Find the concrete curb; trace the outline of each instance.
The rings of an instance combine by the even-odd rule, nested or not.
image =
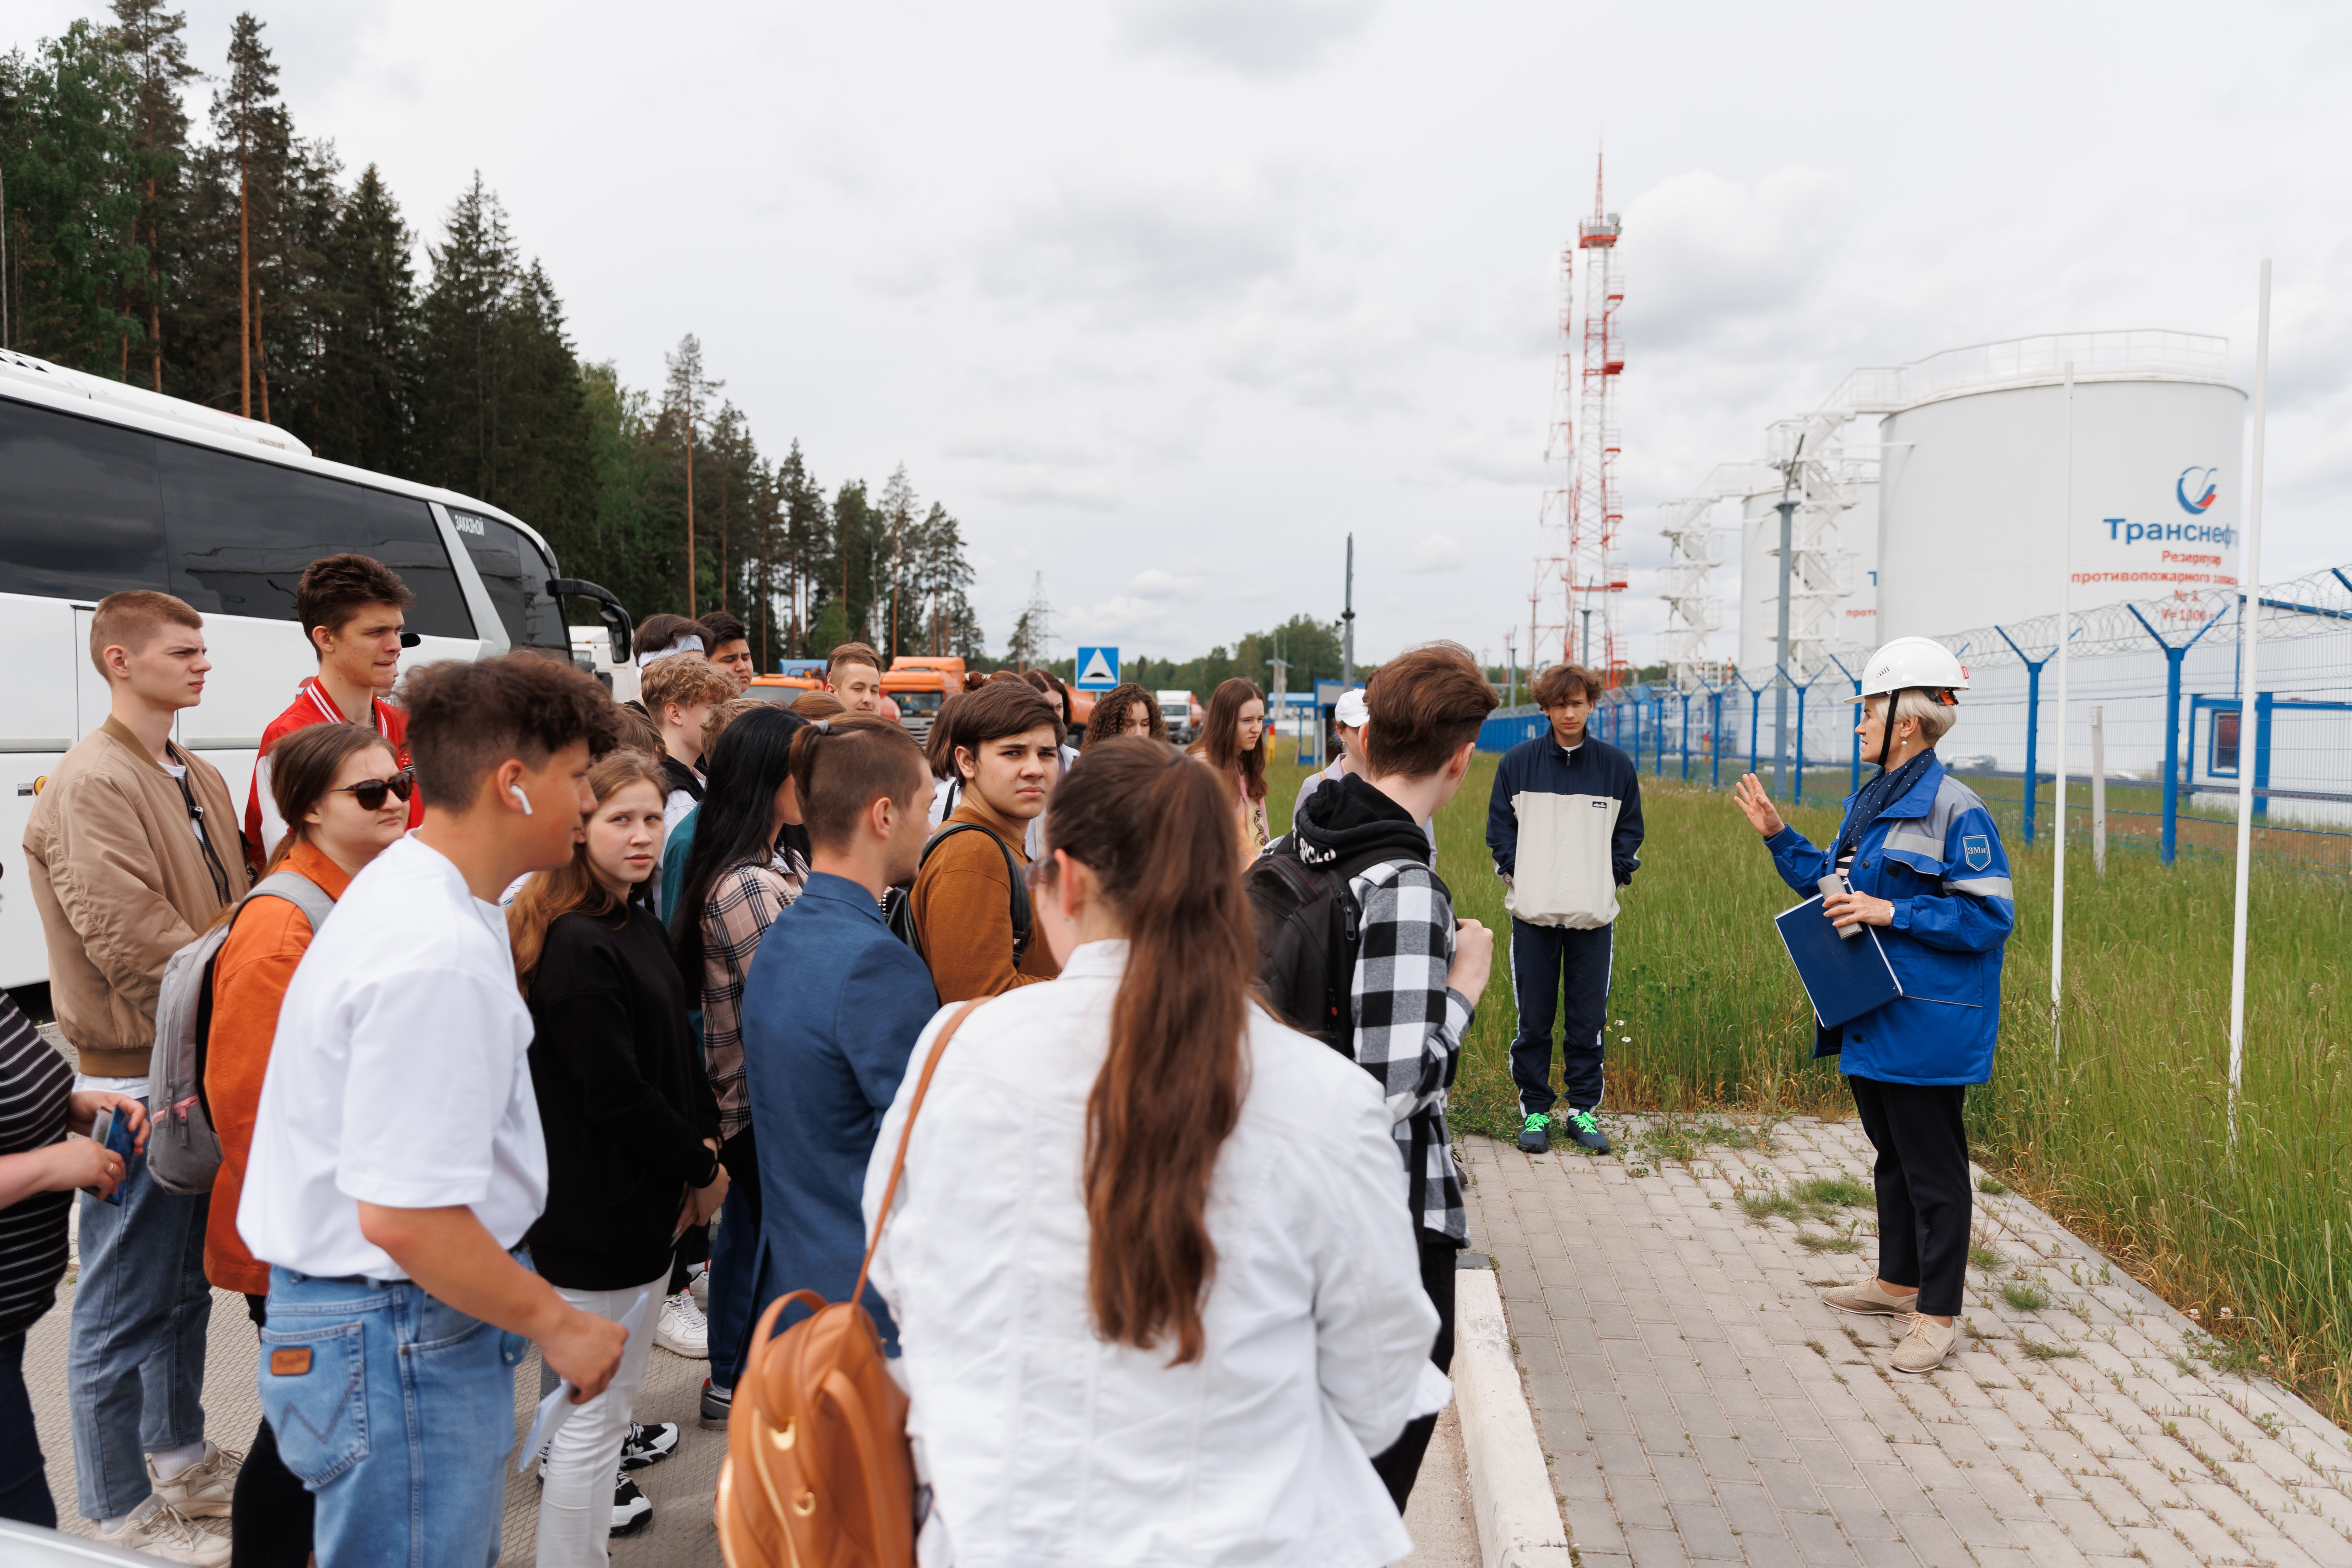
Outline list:
[[[1516,1363],[1496,1274],[1490,1268],[1460,1270],[1455,1279],[1455,1347],[1452,1373],[1466,1459],[1472,1507],[1486,1568],[1568,1568],[1572,1561],[1569,1539]]]

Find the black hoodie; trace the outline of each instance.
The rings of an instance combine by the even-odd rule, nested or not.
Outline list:
[[[1326,786],[1310,793],[1294,826],[1302,860],[1310,865],[1346,864],[1363,867],[1396,858],[1425,866],[1432,864],[1431,844],[1423,828],[1408,812],[1358,774],[1349,773],[1335,787]]]

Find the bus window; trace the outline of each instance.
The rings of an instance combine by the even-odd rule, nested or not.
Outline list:
[[[164,536],[156,488],[156,438],[145,434],[5,400],[0,400],[0,592],[92,602],[112,592],[165,586]]]
[[[546,648],[570,658],[570,640],[561,603],[545,594],[546,583],[555,575],[554,569],[530,537],[500,520],[452,509],[451,519],[503,624],[511,646]]]
[[[261,461],[164,439],[158,443],[164,515],[170,542],[169,589],[201,612],[295,620],[295,590],[304,568],[321,556],[346,552],[368,554],[398,573],[417,601],[406,615],[407,629],[424,635],[473,639],[478,635],[429,507],[425,502]]]

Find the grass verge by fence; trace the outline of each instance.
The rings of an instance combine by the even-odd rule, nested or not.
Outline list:
[[[2225,857],[2187,857],[2168,869],[2148,855],[2114,855],[2102,879],[2078,840],[2069,863],[2067,1028],[2054,1044],[2048,1016],[2051,858],[2047,838],[2030,852],[2009,843],[2020,910],[2004,966],[2001,1040],[1992,1083],[1969,1093],[1969,1121],[1978,1157],[2209,1328],[2220,1353],[2272,1373],[2352,1427],[2352,1039],[2345,985],[2352,964],[2352,880],[2259,864],[2252,878],[2245,1068],[2234,1141],[2225,1110],[2232,866]],[[1618,1109],[1844,1115],[1852,1104],[1832,1064],[1811,1063],[1811,1016],[1768,918],[1795,901],[1726,794],[1645,778],[1645,862],[1618,921],[1608,1044],[1610,1104]],[[1478,1011],[1452,1099],[1456,1127],[1507,1138],[1517,1126],[1507,1051],[1516,1026],[1506,964],[1508,924],[1483,839],[1496,758],[1478,756],[1460,795],[1438,817],[1439,867],[1461,913],[1497,929],[1496,973]],[[1278,763],[1268,783],[1276,826],[1283,828],[1303,769]],[[1834,832],[1836,807],[1807,805],[1790,818],[1818,843]]]

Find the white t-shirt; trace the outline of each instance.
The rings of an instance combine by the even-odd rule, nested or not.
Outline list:
[[[453,862],[413,836],[398,840],[356,877],[307,951],[281,1005],[237,1215],[237,1230],[257,1258],[310,1276],[402,1279],[405,1272],[360,1232],[357,1202],[412,1209],[468,1205],[502,1247],[514,1247],[545,1206],[548,1168],[527,1053],[534,1028],[515,981],[506,921],[499,907],[475,899]]]

